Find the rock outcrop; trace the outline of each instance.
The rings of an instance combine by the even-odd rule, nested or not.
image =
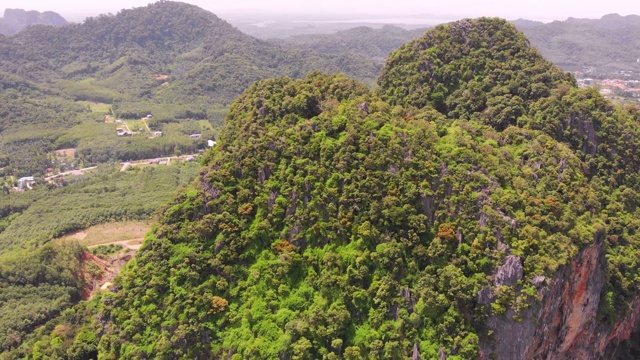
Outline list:
[[[67,21],[57,13],[49,11],[41,13],[37,11],[28,11],[20,9],[6,9],[4,13],[4,17],[0,19],[0,31],[5,35],[13,35],[17,33],[27,26],[40,24],[44,25],[61,26],[66,25]]]
[[[523,278],[524,271],[520,257],[511,255],[506,257],[505,264],[499,267],[494,279],[496,286],[511,286],[516,285],[519,280]]]
[[[482,343],[481,359],[546,359],[550,360],[571,359],[601,359],[612,358],[622,342],[627,341],[637,334],[640,327],[640,297],[634,302],[629,313],[613,326],[607,324],[599,318],[598,312],[605,283],[606,261],[600,238],[595,244],[583,250],[569,266],[559,272],[554,279],[548,281],[548,286],[540,288],[541,303],[518,314],[521,321],[514,320],[515,311],[511,309],[503,315],[490,317],[487,321],[487,326],[492,332],[491,338],[484,338]],[[514,261],[508,259],[496,276],[496,284],[506,279],[513,280],[509,276],[498,279],[498,275],[511,273],[501,270],[509,264],[513,265]],[[536,287],[544,283],[544,279],[538,279]]]

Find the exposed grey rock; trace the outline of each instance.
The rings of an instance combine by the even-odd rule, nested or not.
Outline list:
[[[504,242],[504,237],[500,229],[499,228],[496,232],[496,238],[498,242],[497,249],[507,254],[510,254],[510,250],[511,250],[510,246]]]
[[[481,347],[485,349],[487,355],[491,354],[495,357],[485,357],[485,359],[493,358],[498,359],[521,360],[526,359],[524,355],[528,347],[532,341],[536,330],[537,325],[536,318],[540,314],[541,306],[536,304],[522,312],[518,315],[523,319],[521,321],[517,321],[513,318],[516,314],[513,309],[508,309],[506,313],[501,315],[494,315],[489,317],[486,322],[487,327],[493,331],[492,340],[485,339],[482,343]]]
[[[55,12],[47,11],[41,13],[37,11],[28,11],[21,9],[5,9],[4,17],[0,17],[0,34],[6,35],[8,36],[16,34],[26,27],[32,25],[42,25],[63,26],[69,23],[64,18]]]
[[[266,116],[268,113],[268,107],[267,109],[266,105],[262,105],[258,110],[258,111],[261,116]]]
[[[531,281],[532,285],[533,285],[538,289],[540,289],[544,285],[546,281],[546,277],[542,276],[535,276]]]
[[[478,303],[484,305],[489,304],[493,301],[494,297],[493,291],[490,287],[486,287],[478,292]]]
[[[495,276],[494,279],[496,286],[511,286],[516,285],[518,281],[522,279],[524,275],[524,270],[522,265],[521,258],[516,256],[510,255],[505,260],[505,264],[499,267]]]
[[[415,300],[412,295],[411,291],[409,287],[405,287],[405,288],[401,290],[401,296],[403,296],[406,300],[409,307],[410,312],[413,313],[415,310]]]
[[[447,358],[447,356],[444,348],[440,348],[439,351],[439,359],[442,360],[446,360]]]
[[[279,190],[275,190],[277,191],[272,192],[269,198],[268,205],[269,209],[271,210],[275,204],[275,202],[277,198],[280,194]]]
[[[290,216],[295,214],[297,210],[297,204],[298,196],[297,191],[293,190],[291,198],[292,197],[290,206],[287,209],[285,213],[286,216]]]
[[[433,196],[427,196],[421,195],[421,197],[420,197],[423,207],[423,214],[427,216],[431,225],[435,222],[435,210],[436,206],[435,205]]]
[[[540,285],[540,302],[532,303],[530,307],[517,314],[514,309],[509,308],[505,314],[489,316],[485,323],[490,332],[486,334],[480,334],[481,359],[511,359],[515,360],[534,359],[558,360],[563,359],[609,359],[618,358],[614,349],[620,346],[621,341],[637,339],[637,330],[640,326],[640,305],[631,307],[633,311],[612,326],[610,319],[602,320],[598,315],[598,310],[601,305],[601,295],[606,282],[606,263],[605,252],[602,247],[604,240],[604,231],[596,234],[595,244],[585,249],[568,265],[559,270],[553,278],[547,279],[541,276],[535,277],[531,283]],[[518,263],[517,259],[507,260],[504,266]],[[635,303],[640,304],[640,296]]]
[[[481,228],[487,227],[488,223],[488,217],[486,213],[482,212],[479,217],[479,223]]]
[[[415,342],[413,348],[412,360],[422,360],[420,349],[420,344],[417,342]]]
[[[268,165],[264,165],[266,166],[261,167],[258,173],[258,179],[261,184],[268,180],[271,176],[272,174],[269,166]]]
[[[573,114],[565,120],[564,125],[565,129],[573,129],[578,131],[582,137],[586,137],[588,141],[583,142],[582,151],[587,154],[595,155],[599,144],[600,139],[598,138],[596,129],[592,121],[586,119],[584,114]]]

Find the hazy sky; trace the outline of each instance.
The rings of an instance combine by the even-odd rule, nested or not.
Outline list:
[[[334,14],[349,18],[380,16],[404,16],[433,15],[454,18],[486,16],[498,16],[510,19],[524,18],[539,20],[563,20],[569,17],[597,18],[610,13],[618,13],[622,15],[640,14],[640,6],[637,0],[484,0],[480,1],[466,0],[440,0],[436,1],[420,0],[323,0],[319,1],[289,0],[216,0],[212,1],[202,0],[187,0],[186,2],[197,5],[221,16],[241,13],[270,15],[276,13],[315,15],[319,17]],[[49,10],[57,12],[71,20],[80,20],[82,15],[96,15],[110,12],[115,14],[119,9],[144,6],[152,1],[146,0],[108,0],[104,1],[78,0],[0,0],[0,12],[5,8],[18,8],[42,11]]]

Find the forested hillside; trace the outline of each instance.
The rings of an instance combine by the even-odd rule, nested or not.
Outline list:
[[[302,53],[275,46],[245,35],[213,14],[197,7],[183,3],[164,1],[140,8],[124,10],[115,15],[103,15],[85,20],[82,24],[74,24],[54,29],[42,26],[34,26],[21,33],[0,42],[0,70],[14,73],[34,81],[57,80],[85,80],[86,88],[78,91],[77,85],[67,89],[74,97],[105,102],[131,97],[160,96],[166,92],[165,101],[170,97],[179,95],[195,103],[199,95],[208,99],[231,101],[250,84],[265,77],[278,75],[301,76],[314,69],[330,72],[342,71],[362,80],[371,82],[375,79],[378,69],[373,64],[347,56],[328,57],[314,53]],[[164,81],[155,80],[154,74],[169,74],[168,89],[158,88]]]
[[[300,77],[317,68],[327,72],[345,72],[372,85],[381,66],[362,56],[348,54],[331,56],[273,45],[245,35],[211,13],[188,4],[162,1],[148,6],[88,19],[82,23],[58,27],[34,25],[13,36],[0,38],[0,177],[2,188],[0,197],[0,351],[10,351],[29,339],[35,329],[77,303],[87,282],[86,273],[100,273],[86,250],[76,244],[59,244],[59,238],[94,225],[133,220],[148,220],[183,186],[191,182],[201,169],[196,159],[217,135],[230,102],[254,82],[264,78],[284,75]],[[53,357],[88,358],[83,344],[64,346],[54,340],[53,347],[63,352]],[[21,177],[33,179],[33,187],[18,185]],[[146,161],[130,167],[128,163],[139,158]],[[173,165],[167,167],[169,160],[156,158],[174,156]]]
[[[640,237],[638,231],[638,109],[614,107],[592,89],[578,90],[572,78],[544,59],[515,28],[504,20],[483,18],[438,26],[390,55],[376,92],[349,78],[312,73],[304,80],[279,78],[257,82],[233,103],[217,147],[205,158],[206,170],[192,188],[184,191],[163,212],[161,222],[147,238],[141,252],[117,282],[115,290],[70,312],[38,333],[38,337],[11,353],[16,356],[65,354],[59,343],[82,347],[84,355],[110,359],[156,358],[413,359],[637,358],[640,354],[638,326]],[[69,331],[63,335],[53,327],[65,326]]]
[[[374,60],[380,62],[384,63],[390,53],[398,48],[405,43],[421,36],[427,30],[423,28],[411,30],[406,30],[400,27],[390,25],[386,25],[379,29],[362,26],[338,32],[334,34],[321,34],[299,35],[276,40],[271,40],[272,42],[286,44],[298,48],[315,51],[326,54],[340,54],[349,53],[358,54]]]
[[[636,15],[622,16],[615,14],[611,14],[598,19],[582,19],[570,18],[565,21],[556,21],[547,24],[523,21],[514,21],[515,25],[524,32],[534,46],[548,59],[566,71],[577,71],[588,72],[587,76],[607,78],[622,78],[620,72],[633,72],[632,76],[636,81],[640,79],[640,49],[640,16]]]
[[[276,76],[300,77],[315,69],[330,73],[343,72],[372,85],[382,66],[362,56],[349,54],[323,55],[313,52],[289,49],[247,36],[213,14],[194,6],[178,2],[162,1],[140,8],[124,10],[115,15],[104,15],[62,27],[32,26],[13,37],[0,37],[0,86],[4,90],[0,96],[3,104],[0,110],[0,175],[27,176],[40,175],[53,165],[49,155],[51,151],[66,148],[78,148],[79,164],[87,166],[108,161],[121,161],[194,152],[205,147],[202,142],[192,142],[189,134],[202,133],[212,140],[218,131],[230,102],[255,81]],[[96,124],[105,121],[105,115],[125,119],[138,120],[150,114],[155,116],[141,126],[147,135],[124,139],[116,137],[115,128]],[[147,139],[157,131],[164,133],[160,139]],[[104,108],[93,112],[92,106]]]

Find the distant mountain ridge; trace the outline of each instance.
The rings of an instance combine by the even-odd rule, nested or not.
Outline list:
[[[513,22],[528,37],[532,44],[547,58],[567,71],[583,71],[597,77],[610,77],[623,71],[634,73],[628,75],[640,78],[640,23],[640,16],[636,15],[623,16],[616,14],[604,15],[601,19],[584,19],[570,18],[564,21],[555,21],[548,24],[519,19]]]
[[[510,21],[526,35],[532,45],[540,51],[542,55],[566,71],[581,71],[595,77],[612,77],[623,71],[634,73],[627,76],[640,78],[640,16],[636,15],[621,16],[617,14],[608,14],[599,19],[586,19],[570,18],[564,21],[556,21],[548,23],[524,19]],[[358,27],[332,34],[299,35],[270,41],[302,49],[331,54],[350,52],[368,57],[378,61],[384,61],[389,53],[405,43],[421,36],[428,29],[405,30],[396,26],[387,25],[382,28]]]
[[[32,25],[43,25],[62,26],[69,23],[59,14],[51,11],[40,12],[36,11],[28,11],[21,9],[5,9],[3,18],[0,18],[0,34],[7,35],[14,35],[26,27]]]
[[[331,34],[324,34],[302,35],[292,36],[284,39],[270,40],[273,42],[316,51],[328,54],[337,54],[350,52],[368,57],[380,62],[384,62],[390,52],[395,50],[408,41],[419,37],[423,35],[427,28],[423,28],[408,30],[392,25],[384,25],[381,29],[376,29],[365,26],[361,26]]]

